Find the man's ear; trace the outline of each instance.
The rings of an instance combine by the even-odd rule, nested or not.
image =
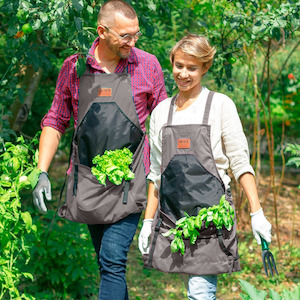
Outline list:
[[[97,27],[97,31],[98,35],[101,39],[105,39],[104,35],[104,31],[106,30],[104,26],[102,25],[98,25]]]

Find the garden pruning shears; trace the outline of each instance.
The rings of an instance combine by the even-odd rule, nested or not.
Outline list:
[[[277,275],[278,275],[275,262],[273,255],[269,249],[268,244],[262,237],[260,237],[261,239],[262,253],[262,257],[264,269],[267,276],[269,276],[268,272],[268,268],[272,277],[273,275],[273,268]]]

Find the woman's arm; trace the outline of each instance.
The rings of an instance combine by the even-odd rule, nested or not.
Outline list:
[[[145,219],[153,219],[158,206],[158,194],[157,190],[156,190],[153,182],[151,181],[149,181],[148,194],[148,198],[147,205],[145,213]]]
[[[261,209],[261,205],[260,204],[257,190],[253,174],[249,173],[244,173],[239,177],[239,181],[249,201],[250,208],[250,212],[253,213],[254,213]]]

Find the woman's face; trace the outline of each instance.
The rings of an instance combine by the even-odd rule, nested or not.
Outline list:
[[[203,76],[207,70],[203,68],[203,63],[200,62],[193,56],[188,55],[179,50],[174,54],[173,71],[173,75],[176,83],[180,91],[185,92],[192,92],[194,91],[198,93],[201,88],[201,80]]]

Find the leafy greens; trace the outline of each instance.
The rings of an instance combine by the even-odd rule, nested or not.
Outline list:
[[[229,232],[231,230],[234,223],[234,210],[231,206],[227,200],[225,200],[225,194],[220,199],[219,205],[215,205],[211,207],[207,208],[205,207],[200,210],[197,216],[189,216],[186,212],[184,217],[176,221],[176,228],[172,228],[167,232],[161,235],[168,237],[173,234],[174,238],[171,243],[171,252],[174,253],[180,250],[181,254],[184,255],[185,251],[185,246],[183,238],[189,238],[192,245],[196,242],[197,238],[200,234],[198,229],[202,229],[202,224],[204,223],[206,229],[212,221],[217,229],[222,229],[223,225]]]
[[[92,161],[94,165],[91,169],[92,174],[94,175],[101,184],[106,185],[106,179],[107,179],[116,185],[120,185],[123,180],[130,180],[134,179],[134,173],[130,170],[129,166],[132,162],[132,158],[133,154],[127,147],[122,149],[110,150],[106,150],[102,156],[98,155],[94,157]]]

